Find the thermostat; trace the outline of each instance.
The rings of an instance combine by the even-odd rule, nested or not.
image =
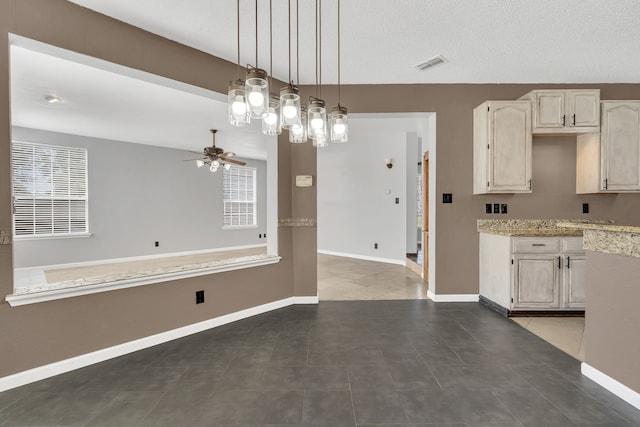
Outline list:
[[[311,187],[313,184],[313,179],[312,175],[297,175],[296,178],[296,187]]]

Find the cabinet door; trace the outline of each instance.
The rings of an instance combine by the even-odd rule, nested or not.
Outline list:
[[[530,192],[531,168],[531,106],[529,102],[523,101],[516,101],[512,102],[493,102],[490,109],[489,132],[489,166],[488,184],[489,192]]]
[[[602,102],[602,111],[601,146],[603,189],[611,191],[635,191],[640,190],[640,102],[633,102]]]
[[[564,288],[563,303],[563,308],[585,308],[585,295],[586,283],[585,279],[586,257],[583,255],[566,255],[565,259],[563,287]]]
[[[550,309],[554,309],[559,308],[559,287],[561,276],[561,264],[559,269],[559,263],[562,257],[549,255],[519,255],[514,258],[514,277],[513,308]]]
[[[566,97],[567,105],[567,110],[566,125],[576,127],[591,127],[600,125],[600,100],[599,91],[587,90],[569,90]]]
[[[536,94],[536,119],[535,128],[562,128],[566,126],[565,97],[565,91],[538,91]]]

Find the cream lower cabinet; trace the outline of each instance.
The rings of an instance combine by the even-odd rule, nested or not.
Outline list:
[[[602,120],[601,132],[597,134],[577,135],[576,193],[591,193],[608,192],[612,193],[627,192],[640,192],[640,101],[605,101],[601,102]]]
[[[483,302],[488,302],[502,312],[561,310],[572,311],[584,309],[585,295],[585,253],[582,249],[582,237],[517,237],[480,233],[480,294]]]
[[[534,308],[541,309],[555,309],[559,308],[559,288],[562,277],[561,270],[557,267],[560,262],[558,258],[553,255],[527,254],[522,254],[513,256],[514,275],[511,308],[516,309],[520,308],[530,309]]]

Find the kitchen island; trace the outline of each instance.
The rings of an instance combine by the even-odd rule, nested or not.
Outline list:
[[[640,311],[637,306],[640,299],[640,226],[630,226],[606,224],[582,224],[568,221],[558,223],[560,227],[582,231],[586,253],[586,274],[585,361],[582,365],[582,373],[636,407],[640,409]]]

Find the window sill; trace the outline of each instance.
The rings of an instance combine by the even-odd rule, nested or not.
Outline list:
[[[63,234],[55,235],[57,234],[39,235],[18,236],[14,235],[13,237],[13,241],[43,240],[56,239],[64,239],[85,238],[92,237],[92,233],[86,232],[88,233],[79,233]]]
[[[222,230],[232,230],[251,229],[255,229],[259,227],[256,225],[247,225],[245,226],[223,226]]]
[[[9,295],[4,298],[12,307],[103,292],[140,286],[163,282],[183,279],[217,273],[279,263],[282,257],[265,254],[222,260],[199,265],[189,265],[171,268],[160,271],[148,271],[137,273],[122,274],[39,285],[17,290],[14,294]]]

